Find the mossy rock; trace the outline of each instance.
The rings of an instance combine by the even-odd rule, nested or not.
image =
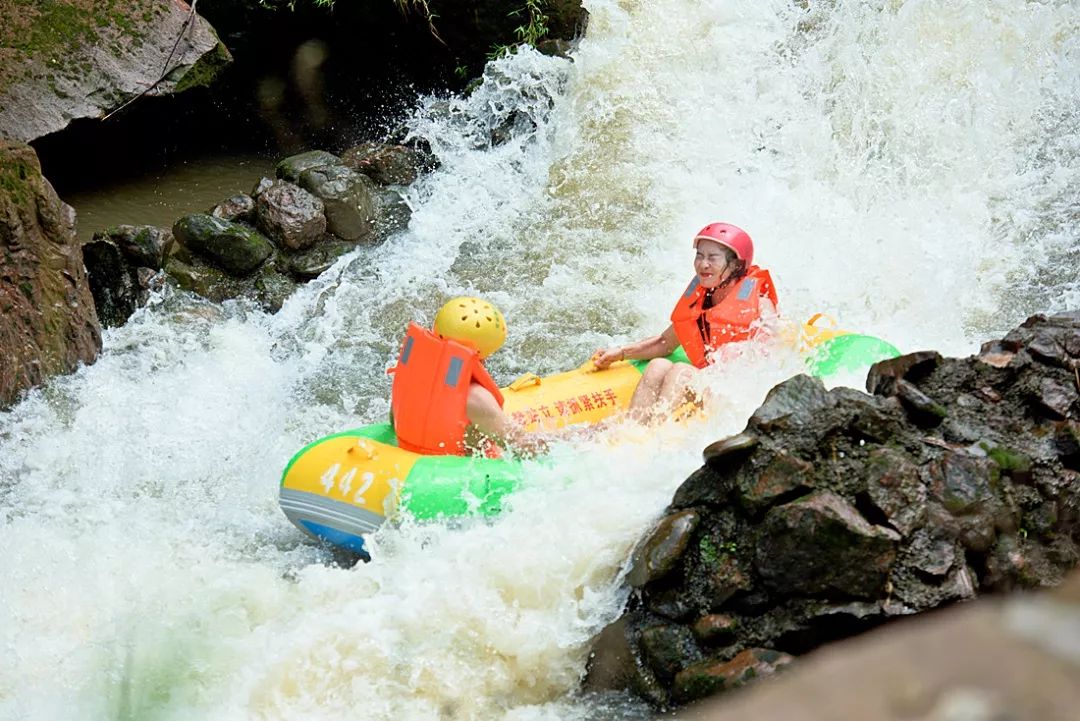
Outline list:
[[[173,233],[177,240],[193,252],[234,276],[242,276],[252,273],[273,254],[273,246],[269,240],[256,230],[240,223],[220,219],[204,213],[196,213],[181,218],[173,225]]]

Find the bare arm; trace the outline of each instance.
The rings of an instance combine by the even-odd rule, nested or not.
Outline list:
[[[528,456],[546,452],[547,446],[543,439],[535,434],[530,434],[503,412],[493,394],[481,385],[474,383],[469,388],[466,405],[466,413],[469,421],[479,433],[500,445],[522,455]]]
[[[673,326],[669,325],[661,334],[621,347],[600,350],[593,358],[595,364],[598,369],[606,368],[616,361],[628,359],[647,360],[668,355],[679,345]]]

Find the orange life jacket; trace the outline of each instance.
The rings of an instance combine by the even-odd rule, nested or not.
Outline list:
[[[745,276],[731,287],[723,298],[709,309],[702,311],[702,305],[708,290],[700,286],[698,278],[694,278],[678,302],[670,316],[674,330],[691,363],[700,369],[708,364],[708,353],[726,343],[750,339],[754,329],[753,325],[761,316],[761,298],[768,298],[776,306],[777,298],[769,272],[751,265]],[[703,313],[707,324],[708,338],[704,338],[700,320]]]
[[[403,341],[397,365],[389,371],[394,375],[391,398],[394,428],[400,448],[429,455],[465,455],[464,434],[469,421],[466,412],[467,397],[471,383],[478,383],[492,393],[501,407],[504,401],[500,390],[484,367],[476,350],[453,340],[440,338],[415,323],[410,323]]]

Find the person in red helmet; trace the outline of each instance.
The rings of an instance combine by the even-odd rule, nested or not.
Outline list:
[[[628,359],[650,360],[631,399],[629,409],[632,416],[644,420],[668,411],[689,399],[689,385],[696,370],[709,365],[713,351],[726,343],[748,340],[757,333],[763,312],[776,310],[777,297],[769,272],[753,265],[753,242],[745,231],[731,224],[715,222],[704,227],[695,237],[694,277],[671,313],[671,324],[659,335],[620,347],[598,350],[592,358],[596,367],[601,370],[616,361]],[[681,344],[691,364],[674,363],[664,357],[672,353]]]

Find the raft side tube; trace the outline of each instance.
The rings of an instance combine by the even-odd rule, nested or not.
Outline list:
[[[901,353],[895,346],[879,338],[858,334],[843,334],[828,339],[817,345],[811,355],[807,357],[806,362],[811,374],[820,377],[826,377],[842,372],[854,372],[870,366],[877,362],[897,357]]]

